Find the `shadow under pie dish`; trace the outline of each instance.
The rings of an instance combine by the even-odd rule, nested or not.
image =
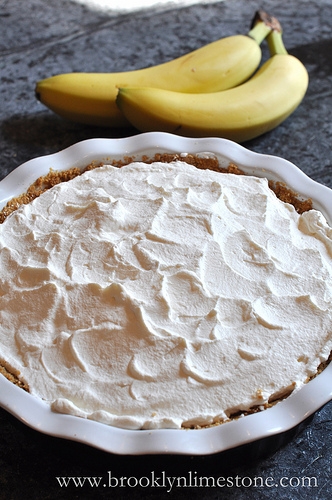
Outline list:
[[[247,377],[255,381],[256,371],[263,369],[264,346],[252,348],[248,340],[254,333],[242,331],[234,352],[227,352],[236,335],[229,334],[241,330],[240,319],[264,332],[266,328],[274,333],[270,338],[269,350],[272,340],[279,339],[279,344],[275,344],[275,365],[288,344],[296,342],[291,332],[282,338],[280,321],[271,324],[261,311],[261,290],[255,299],[255,310],[248,309],[247,301],[239,301],[236,295],[216,305],[211,298],[220,272],[218,259],[208,261],[207,281],[213,289],[204,290],[197,278],[197,269],[185,269],[183,261],[174,262],[174,249],[167,253],[171,241],[165,241],[165,228],[172,232],[172,240],[193,240],[191,247],[185,247],[186,262],[199,261],[201,248],[206,242],[206,235],[230,231],[224,227],[221,212],[214,217],[212,226],[207,221],[207,205],[213,206],[223,197],[223,205],[235,216],[257,210],[249,201],[242,204],[228,193],[244,190],[243,185],[226,185],[223,196],[218,185],[219,171],[231,171],[229,178],[267,178],[271,185],[286,201],[292,201],[296,207],[295,212],[306,212],[311,207],[320,211],[330,224],[332,217],[329,199],[331,190],[312,181],[296,167],[285,160],[265,155],[259,155],[225,139],[189,139],[160,133],[144,134],[125,139],[95,139],[82,142],[56,154],[26,162],[0,183],[2,206],[23,193],[28,193],[27,201],[49,186],[47,184],[58,183],[57,172],[70,171],[73,175],[89,166],[88,172],[102,172],[100,164],[113,164],[118,172],[124,164],[143,160],[144,165],[159,159],[164,165],[174,158],[187,164],[196,162],[196,166],[187,165],[179,176],[179,165],[170,163],[157,171],[148,169],[144,179],[148,178],[148,187],[154,186],[152,197],[162,217],[144,230],[149,244],[144,246],[134,224],[145,219],[146,206],[141,203],[139,176],[136,178],[131,170],[126,177],[117,181],[118,185],[126,185],[130,193],[130,207],[116,199],[111,200],[115,210],[113,217],[119,223],[121,232],[126,224],[132,228],[137,240],[131,245],[140,251],[134,255],[142,272],[149,275],[150,288],[139,278],[143,292],[150,300],[162,290],[174,295],[174,306],[169,316],[181,317],[180,326],[195,337],[174,331],[176,342],[169,335],[172,325],[164,319],[158,323],[152,311],[147,321],[150,331],[141,325],[148,308],[142,310],[126,303],[126,290],[123,289],[123,276],[117,284],[104,282],[98,287],[99,299],[107,300],[99,294],[107,288],[107,299],[119,308],[129,311],[131,331],[135,325],[139,331],[139,344],[144,346],[145,359],[131,351],[123,371],[135,382],[130,385],[127,377],[119,384],[119,392],[124,391],[138,401],[138,408],[146,407],[156,389],[154,372],[161,372],[160,386],[164,389],[170,373],[180,373],[181,383],[177,404],[181,406],[181,397],[187,398],[185,391],[181,392],[189,383],[190,397],[200,399],[198,416],[187,415],[181,420],[163,418],[158,422],[158,407],[150,408],[151,417],[114,419],[107,411],[85,411],[80,400],[76,406],[76,396],[73,399],[74,411],[62,393],[55,403],[46,403],[33,390],[31,394],[1,376],[0,405],[31,426],[49,434],[80,441],[114,453],[143,454],[145,453],[213,454],[273,435],[277,435],[294,427],[331,399],[331,368],[328,366],[315,377],[320,362],[327,362],[330,347],[328,337],[324,349],[309,362],[309,355],[300,347],[296,362],[302,366],[308,361],[307,378],[297,388],[291,374],[287,383],[272,389],[274,381],[269,381],[269,391],[259,385],[255,386],[255,395],[242,404],[237,399],[222,410],[204,411],[204,394],[210,392],[215,405],[219,398],[226,397],[219,387],[231,384],[231,392],[240,391],[240,375],[243,380],[245,372],[238,371],[238,366],[250,365],[251,375]],[[60,360],[68,375],[71,368],[85,374],[91,370],[78,346],[89,343],[93,369],[98,370],[96,358],[103,359],[103,349],[109,338],[95,323],[89,332],[82,323],[74,326],[81,334],[79,339],[69,334],[71,321],[75,322],[74,308],[68,313],[65,326],[58,327],[61,334],[49,344],[42,355],[36,354],[36,332],[32,325],[38,323],[34,318],[21,347],[23,364],[38,367],[38,363],[51,373],[51,383],[58,377],[54,371],[47,366],[47,359]],[[250,260],[256,273],[268,265],[267,257],[257,241],[250,247],[245,229],[236,231],[242,237],[234,240],[233,233],[228,233],[227,245],[233,240],[233,248],[241,249],[240,263]],[[86,192],[99,191],[97,202],[84,196],[85,204],[81,200],[66,199],[62,205],[66,205],[72,216],[71,222],[77,220],[79,212],[85,212],[97,204],[99,214],[107,197],[100,184],[96,187],[93,178],[85,185]],[[199,231],[183,233],[177,205],[180,191],[187,194],[181,202],[181,213],[187,213],[189,221],[200,216]],[[321,297],[310,298],[301,292],[300,307],[304,310],[313,306],[322,310],[328,302],[327,292],[323,291]],[[4,352],[4,340],[0,353],[4,373],[6,369],[20,380],[20,370]],[[194,319],[188,319],[187,302],[180,303],[188,287],[202,295],[191,294]],[[34,265],[25,266],[17,278],[26,290]],[[78,279],[79,282],[84,274],[88,283],[89,301],[96,290],[86,265]],[[162,248],[163,265],[168,260],[166,271],[152,256],[152,247]],[[72,250],[67,261],[72,276],[80,266],[80,257],[74,259]],[[305,216],[302,222],[301,234],[311,233],[312,225],[318,223]],[[126,255],[132,265],[134,256],[124,253],[128,250],[122,237],[117,263]],[[71,357],[65,357],[62,349],[55,356],[54,345],[70,344]],[[233,370],[228,366],[226,376],[222,380],[216,365],[232,361]],[[278,261],[278,240],[269,238],[275,261]],[[320,236],[319,245],[328,248],[329,228]],[[317,283],[321,284],[317,261],[312,252],[314,265],[309,258],[309,265],[315,267]],[[281,284],[274,279],[268,287],[276,289],[281,297]],[[103,230],[103,219],[93,216],[99,231]],[[99,348],[91,343],[91,331],[97,334]],[[243,285],[246,282],[245,269],[237,269]],[[227,264],[233,262],[233,251],[225,252]],[[51,251],[56,254],[59,243],[54,236]],[[88,383],[84,382],[82,394],[78,398],[84,401]],[[32,212],[25,218],[35,221],[39,214]],[[168,357],[171,351],[176,359],[176,369]],[[11,233],[18,239],[17,226],[12,225]],[[14,212],[10,219],[21,218],[20,211]],[[167,202],[162,201],[161,191],[169,195]],[[210,255],[218,255],[213,241]],[[313,334],[319,337],[319,329],[313,324]],[[292,253],[288,247],[288,264],[292,261]],[[39,282],[50,279],[39,273]],[[169,171],[162,185],[163,169]],[[268,371],[274,373],[274,367],[269,360]],[[218,350],[223,334],[227,340]],[[285,214],[281,212],[276,215],[284,222]],[[120,330],[113,317],[113,330]],[[56,217],[63,224],[62,213],[59,212]],[[168,220],[173,215],[173,226],[170,229]],[[22,234],[29,246],[28,232]],[[265,192],[259,192],[259,199],[265,199]],[[155,282],[151,278],[162,274],[164,275]],[[37,177],[44,176],[42,182],[35,183]],[[49,223],[48,217],[42,217],[44,225]],[[70,223],[70,232],[75,233],[75,226]],[[135,282],[132,266],[130,282]],[[137,289],[131,290],[137,302]],[[152,339],[149,337],[151,328],[156,336]],[[220,329],[220,322],[226,324],[227,329]],[[263,212],[255,216],[270,218]],[[133,215],[128,224],[127,211]],[[6,290],[2,287],[2,299],[4,301]],[[82,242],[79,244],[83,253],[86,251]],[[140,173],[145,169],[141,164],[138,169]],[[193,218],[192,207],[198,210]],[[270,300],[270,310],[276,307]],[[300,282],[292,283],[295,290]],[[57,316],[55,322],[65,321]],[[133,336],[130,343],[138,342]],[[232,219],[232,225],[240,224]],[[113,359],[114,366],[119,358]]]

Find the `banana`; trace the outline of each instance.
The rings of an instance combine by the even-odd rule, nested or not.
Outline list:
[[[269,59],[265,62],[251,79],[239,86],[222,92],[196,94],[187,94],[166,90],[151,88],[120,88],[116,102],[126,118],[139,130],[143,132],[152,131],[161,131],[175,133],[179,135],[196,137],[205,136],[217,136],[225,138],[241,143],[259,136],[275,128],[289,116],[300,104],[306,92],[308,85],[308,73],[303,64],[295,57],[287,53],[283,42],[281,28],[272,30],[267,37],[270,54]]]
[[[213,92],[226,89],[240,84],[251,76],[260,64],[262,54],[260,45],[271,30],[271,23],[275,20],[263,11],[257,11],[248,35],[234,35],[213,42],[179,58],[154,66],[132,71],[116,73],[73,73],[61,74],[36,82],[35,93],[38,100],[57,114],[72,121],[99,126],[124,127],[129,125],[128,121],[124,118],[116,104],[116,98],[119,87],[132,86],[150,86],[184,92]]]

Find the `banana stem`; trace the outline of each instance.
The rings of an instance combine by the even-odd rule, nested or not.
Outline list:
[[[282,31],[274,30],[273,30],[268,34],[267,39],[267,41],[269,49],[270,55],[271,57],[275,55],[282,54],[288,54],[288,53],[284,45],[283,39],[282,36]]]
[[[259,22],[248,32],[248,36],[252,38],[260,45],[263,41],[269,34],[271,32],[271,28],[263,22]]]
[[[249,32],[248,31],[248,35],[252,38],[260,45],[265,38],[274,30],[281,30],[280,24],[276,17],[271,16],[266,12],[260,9],[255,14],[251,24],[251,28]]]

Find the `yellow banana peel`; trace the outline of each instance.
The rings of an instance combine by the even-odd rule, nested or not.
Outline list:
[[[116,99],[119,87],[136,86],[148,86],[176,91],[189,93],[212,92],[224,90],[238,85],[247,80],[259,66],[262,55],[260,44],[271,30],[272,18],[262,11],[258,11],[248,35],[237,35],[226,37],[211,43],[178,58],[158,65],[142,69],[125,72],[113,73],[68,73],[56,75],[37,82],[35,89],[36,96],[42,103],[54,112],[64,118],[77,122],[99,126],[120,127],[127,127],[129,123],[116,105]]]
[[[143,132],[154,131],[163,131],[191,137],[212,136],[223,137],[241,143],[261,135],[275,128],[287,118],[300,104],[306,92],[308,85],[308,72],[302,63],[295,57],[287,53],[282,40],[282,34],[280,30],[274,29],[267,37],[270,49],[270,57],[260,68],[253,77],[243,84],[231,89],[213,93],[198,93],[192,94],[176,92],[162,89],[135,87],[120,88],[117,99],[117,103],[123,114],[134,127]]]

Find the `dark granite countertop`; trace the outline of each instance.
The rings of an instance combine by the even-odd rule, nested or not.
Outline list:
[[[75,71],[119,71],[155,64],[182,54],[220,37],[247,31],[254,11],[260,7],[278,17],[283,26],[285,46],[306,65],[310,77],[309,89],[302,104],[289,119],[271,132],[244,145],[257,152],[281,156],[293,162],[313,179],[332,187],[332,57],[332,3],[328,0],[289,0],[285,2],[266,0],[259,4],[253,0],[235,0],[195,5],[191,7],[149,10],[138,13],[117,15],[87,8],[70,0],[47,2],[43,0],[2,0],[0,8],[0,50],[1,82],[0,133],[1,179],[25,160],[55,152],[80,140],[96,137],[115,137],[114,131],[69,123],[55,116],[34,98],[35,81],[54,74]],[[327,499],[332,497],[332,474],[331,470],[332,448],[332,403],[329,403],[293,433],[253,449],[242,449],[232,453],[201,457],[181,456],[114,456],[84,445],[47,436],[27,427],[0,408],[0,499],[15,499],[109,498],[152,498],[158,495],[163,498],[185,498],[189,493],[193,498],[274,499]],[[174,488],[170,491],[162,487],[94,487],[87,482],[82,486],[60,486],[57,477],[108,477],[108,470],[116,477],[148,477],[153,470],[156,475],[186,476],[191,472],[198,476],[246,478],[239,487]],[[279,487],[253,487],[254,477],[273,478]],[[300,484],[303,477],[317,478],[310,488]],[[282,477],[295,478],[287,488],[279,483]],[[128,130],[123,135],[132,135],[136,131]]]

